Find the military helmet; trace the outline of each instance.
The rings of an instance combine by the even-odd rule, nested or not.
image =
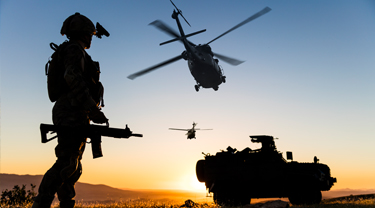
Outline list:
[[[93,23],[90,19],[83,15],[82,15],[78,12],[73,15],[69,16],[64,22],[60,32],[62,35],[66,35],[69,38],[74,37],[78,37],[84,35],[92,35],[96,33],[96,31],[95,27]]]

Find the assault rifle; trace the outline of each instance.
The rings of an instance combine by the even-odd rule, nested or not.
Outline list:
[[[93,124],[85,126],[79,127],[74,127],[60,126],[49,124],[41,124],[40,127],[41,135],[41,139],[42,143],[46,143],[58,137],[58,135],[54,136],[50,138],[47,138],[47,134],[50,132],[52,133],[50,134],[67,131],[70,131],[74,133],[91,139],[91,143],[93,158],[103,157],[101,146],[101,136],[104,136],[118,138],[125,138],[127,139],[132,136],[137,137],[143,137],[143,134],[133,134],[131,130],[130,130],[126,124],[126,129],[110,128],[109,126],[93,125]]]

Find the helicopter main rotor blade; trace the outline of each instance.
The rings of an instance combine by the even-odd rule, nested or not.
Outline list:
[[[182,59],[182,56],[180,55],[165,61],[153,66],[148,68],[132,74],[127,77],[128,78],[132,80],[136,78],[152,71],[156,69],[169,64],[179,60]]]
[[[194,129],[197,130],[214,130],[212,129],[203,129],[197,128],[199,129]]]
[[[191,129],[181,129],[173,128],[169,128],[169,130],[176,130],[185,131],[189,131]]]
[[[148,25],[152,25],[154,26],[160,30],[166,33],[175,38],[180,40],[182,44],[182,40],[180,35],[175,31],[163,22],[160,20],[156,20],[152,22]],[[189,44],[195,46],[195,44],[189,41],[188,42]]]
[[[220,54],[214,53],[214,57],[215,56],[221,60],[232,65],[236,66],[244,62],[245,61],[242,61],[232,58],[225,56]]]
[[[176,38],[181,36],[175,31],[167,25],[160,20],[156,20],[148,24],[151,25],[152,25],[156,27],[162,31]]]
[[[173,42],[179,40],[181,41],[181,37],[177,37],[177,38],[170,40],[159,44],[162,45]],[[206,29],[202,30],[186,35],[185,36],[186,38],[192,36],[206,31]],[[191,43],[190,43],[190,44],[194,45]]]
[[[214,39],[207,43],[208,44],[209,44],[214,41],[230,32],[236,29],[253,20],[265,14],[270,11],[272,10],[268,7],[265,7],[264,9],[253,15],[247,19],[230,29]]]

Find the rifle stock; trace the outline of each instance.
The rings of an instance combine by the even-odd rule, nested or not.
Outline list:
[[[130,130],[126,124],[126,129],[111,128],[107,126],[95,125],[93,124],[85,126],[79,127],[74,127],[60,126],[49,124],[40,124],[41,138],[41,142],[46,143],[56,138],[58,135],[48,138],[47,135],[49,132],[54,133],[65,131],[74,131],[75,133],[91,139],[91,144],[92,148],[93,158],[102,157],[101,142],[101,136],[104,136],[116,138],[123,138],[127,139],[132,136],[135,137],[143,137],[143,134],[133,134],[131,130]]]

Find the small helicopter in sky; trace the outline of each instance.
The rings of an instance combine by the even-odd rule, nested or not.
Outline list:
[[[140,76],[181,59],[187,60],[190,71],[196,82],[195,89],[198,93],[200,87],[207,88],[213,88],[216,92],[218,89],[220,84],[226,82],[226,78],[223,74],[222,67],[218,65],[219,59],[232,65],[238,65],[244,62],[217,53],[213,53],[209,44],[221,37],[243,25],[265,14],[271,10],[269,7],[265,7],[265,8],[217,37],[205,44],[196,45],[186,39],[189,37],[206,31],[205,29],[189,34],[185,35],[178,17],[179,14],[190,27],[189,23],[182,14],[182,13],[171,0],[170,1],[176,9],[172,12],[172,18],[175,19],[179,29],[180,35],[161,21],[157,20],[149,24],[154,26],[173,37],[175,38],[173,39],[159,44],[162,45],[176,41],[180,41],[183,43],[186,50],[182,52],[182,54],[150,67],[132,74],[127,77],[132,80]]]
[[[198,124],[194,122],[193,123],[192,125],[194,126],[190,129],[183,129],[173,128],[169,128],[169,130],[174,130],[187,131],[186,136],[187,134],[187,139],[196,139],[196,138],[195,134],[196,130],[213,130],[211,129],[202,129],[196,128],[194,127]]]

